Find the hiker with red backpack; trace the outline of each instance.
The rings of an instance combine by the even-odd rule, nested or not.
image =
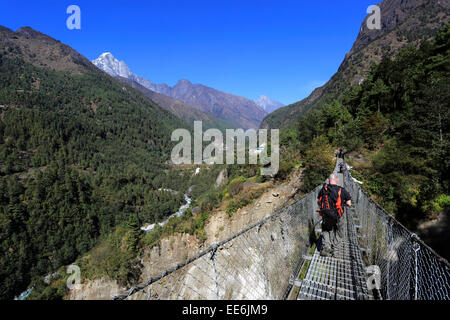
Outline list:
[[[343,224],[342,221],[343,209],[343,205],[351,206],[351,195],[342,187],[338,186],[338,178],[335,174],[331,174],[329,178],[329,183],[324,185],[318,195],[319,214],[322,218],[322,245],[321,256],[334,256],[334,251],[341,240]]]

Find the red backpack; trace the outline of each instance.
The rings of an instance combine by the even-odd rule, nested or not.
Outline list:
[[[342,214],[341,199],[341,193],[342,189],[341,187],[335,188],[329,188],[330,185],[324,184],[322,191],[322,196],[318,200],[319,210],[319,214],[323,219],[323,224],[326,228],[331,230],[337,223]],[[323,231],[329,231],[328,229]]]

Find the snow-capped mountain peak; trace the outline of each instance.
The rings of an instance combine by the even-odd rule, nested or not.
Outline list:
[[[133,78],[134,75],[128,67],[124,61],[120,61],[113,56],[110,52],[106,52],[101,54],[98,58],[92,61],[92,63],[112,76],[120,76],[126,78]]]
[[[274,111],[279,108],[283,107],[284,105],[283,103],[276,101],[264,95],[261,95],[255,102],[258,106],[262,107],[267,113],[270,113]]]

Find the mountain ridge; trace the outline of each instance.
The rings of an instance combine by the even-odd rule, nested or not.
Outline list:
[[[113,76],[117,75],[131,79],[150,90],[170,97],[179,100],[188,105],[198,109],[217,118],[233,124],[235,127],[250,128],[258,128],[261,122],[267,114],[265,110],[249,99],[229,93],[226,93],[210,87],[200,84],[194,84],[186,79],[181,79],[172,87],[166,84],[156,84],[145,78],[132,73],[123,61],[119,61],[110,53],[103,53],[96,59],[92,61],[93,64]]]
[[[2,40],[2,46],[9,48],[9,54],[19,56],[25,61],[30,63],[38,67],[47,67],[53,70],[60,71],[66,71],[72,73],[81,73],[87,70],[95,70],[90,61],[72,48],[51,37],[29,27],[22,27],[15,31],[0,25],[0,37]]]
[[[369,30],[366,24],[369,14],[362,22],[359,33],[350,51],[345,56],[337,71],[324,86],[317,88],[305,99],[277,110],[266,117],[261,124],[261,128],[281,128],[293,125],[306,112],[312,108],[319,108],[330,102],[351,85],[357,84],[363,80],[373,62],[379,63],[384,55],[392,57],[402,48],[408,45],[418,46],[422,40],[431,38],[438,32],[439,28],[449,20],[450,12],[450,2],[437,0],[413,0],[409,1],[397,0],[384,0],[378,4],[381,10],[381,30]]]
[[[194,121],[202,121],[204,130],[212,128],[216,128],[223,131],[228,128],[231,128],[233,125],[201,111],[184,103],[181,101],[151,90],[131,79],[119,76],[116,76],[116,78],[141,92],[150,99],[179,118],[191,127],[193,126]]]

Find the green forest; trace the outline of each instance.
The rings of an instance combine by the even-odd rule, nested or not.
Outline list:
[[[450,206],[450,131],[450,25],[446,24],[440,31],[435,40],[423,42],[418,49],[412,46],[402,49],[395,58],[384,57],[378,65],[374,63],[362,84],[347,88],[338,98],[319,109],[312,109],[294,126],[282,132],[282,141],[292,152],[300,150],[305,166],[305,191],[310,190],[324,180],[333,166],[332,152],[338,147],[343,147],[346,152],[348,162],[354,167],[352,175],[363,182],[362,187],[386,209],[413,231],[421,219],[435,218],[437,214]],[[351,160],[353,154],[362,154],[366,160],[363,164]]]
[[[184,201],[182,194],[187,190],[190,176],[180,170],[174,170],[167,163],[173,146],[170,137],[172,130],[187,126],[137,91],[100,72],[88,72],[81,74],[71,74],[33,66],[14,56],[7,50],[0,53],[0,279],[0,298],[11,298],[27,287],[33,279],[54,271],[60,267],[71,263],[120,226],[126,230],[131,230],[133,226],[160,221],[177,210]],[[177,195],[157,190],[161,188],[168,188],[180,191]],[[130,223],[130,216],[135,220]]]

